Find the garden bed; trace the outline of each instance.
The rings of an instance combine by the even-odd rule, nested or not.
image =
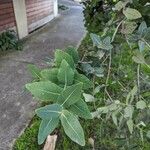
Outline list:
[[[116,129],[115,124],[108,120],[106,122],[102,119],[96,119],[85,121],[80,119],[81,124],[84,130],[85,134],[86,146],[82,147],[71,141],[64,133],[62,127],[56,129],[53,133],[57,133],[58,137],[56,145],[56,150],[88,150],[93,148],[93,139],[94,141],[94,146],[95,150],[101,149],[104,150],[114,150],[123,148],[124,143],[126,143],[126,138],[118,138],[116,135]],[[134,79],[136,78],[136,70],[137,68],[135,64],[132,59],[134,53],[130,48],[126,47],[125,49],[121,51],[119,50],[113,54],[112,64],[111,69],[111,74],[108,85],[108,91],[112,99],[119,100],[125,99],[121,94],[127,94],[129,90],[133,87],[134,83]],[[36,115],[32,120],[30,124],[23,134],[17,139],[14,145],[13,150],[42,150],[43,145],[39,146],[37,142],[37,138],[39,126],[41,121]],[[103,101],[106,93],[104,92],[105,88],[103,85],[105,84],[107,76],[106,76],[108,68],[109,62],[105,57],[100,61],[104,70],[104,76],[97,79],[97,83],[101,86],[100,92],[96,96],[98,100],[94,103],[89,103],[88,105],[91,112],[95,111],[93,106],[99,107],[103,106],[104,102]],[[85,51],[89,51],[94,49],[93,46],[92,41],[89,35],[87,35],[79,47],[78,50],[82,58]],[[140,149],[149,150],[150,144],[147,139],[144,138],[144,144],[142,143],[140,138],[135,139],[135,141],[131,141],[131,149],[135,148],[136,150]]]

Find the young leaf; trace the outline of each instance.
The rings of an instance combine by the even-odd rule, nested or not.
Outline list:
[[[82,83],[83,85],[83,89],[85,90],[93,87],[93,83],[85,76],[81,74],[77,73],[75,75],[75,83]]]
[[[79,84],[76,84],[66,88],[61,94],[58,98],[58,103],[59,103],[63,106],[68,107],[80,100],[81,96],[82,88],[82,83],[77,83]]]
[[[64,51],[67,52],[71,57],[72,55],[73,61],[74,59],[75,64],[77,64],[79,60],[79,55],[77,50],[75,50],[77,49],[73,47],[69,47]]]
[[[71,67],[73,70],[75,67],[75,65],[73,59],[69,54],[65,52],[60,50],[56,50],[55,55],[55,62],[57,67],[60,67],[62,60],[64,60],[65,58],[66,61]]]
[[[134,120],[130,119],[127,121],[127,125],[130,132],[132,135],[133,129],[133,124],[134,126],[133,121]]]
[[[114,112],[112,114],[112,119],[115,125],[118,126],[118,122],[116,114],[118,113]]]
[[[57,76],[60,83],[67,85],[71,85],[73,83],[74,77],[74,72],[67,62],[65,61],[67,60],[63,60],[61,63]]]
[[[142,100],[138,101],[136,104],[136,108],[138,109],[142,109],[146,108],[146,103]]]
[[[90,36],[93,42],[93,46],[97,46],[98,47],[100,45],[102,45],[102,40],[99,38],[101,37],[95,34],[91,33]]]
[[[144,42],[140,40],[139,39],[138,44],[140,52],[144,51],[145,47],[145,42]]]
[[[69,109],[68,110],[82,118],[88,119],[92,119],[92,116],[90,112],[86,103],[81,99],[80,100],[75,103],[76,104],[71,105]]]
[[[123,10],[123,14],[125,15],[128,20],[134,20],[142,17],[141,13],[137,10],[135,9],[129,8],[125,8],[127,9]]]
[[[128,105],[124,110],[124,117],[126,118],[130,118],[131,119],[134,111],[134,107],[132,105]]]
[[[52,118],[54,119],[50,118],[49,120],[42,120],[42,121],[39,128],[38,139],[38,143],[39,145],[42,144],[49,134],[51,134],[58,125],[59,122],[59,118]]]
[[[48,105],[44,107],[42,107],[38,109],[36,109],[36,114],[41,118],[45,120],[47,119],[47,120],[51,118],[55,118],[59,117],[63,108],[61,108],[63,107],[58,104],[51,104],[53,105]]]
[[[129,3],[129,1],[125,2],[120,1],[115,5],[115,9],[119,11],[124,8],[126,8],[124,7],[128,4],[126,3]]]
[[[140,25],[138,29],[138,33],[142,36],[144,32],[147,28],[146,22],[144,20]]]
[[[42,78],[41,77],[41,73],[40,75],[41,70],[34,65],[33,64],[29,64],[27,67],[31,74],[33,78],[38,79]]]
[[[69,138],[78,144],[82,146],[86,145],[85,144],[85,141],[84,134],[83,130],[78,120],[73,114],[66,110],[64,110],[60,118],[61,118],[61,122],[65,132]]]
[[[51,81],[51,82],[56,83],[58,82],[57,76],[58,72],[58,69],[57,68],[53,68],[51,69],[45,69],[41,71],[41,75],[43,79]]]
[[[102,45],[99,45],[98,49],[99,48],[106,50],[110,50],[114,47],[113,46],[111,43],[111,39],[108,35],[103,41]]]
[[[85,99],[86,102],[94,102],[95,100],[95,99],[92,95],[84,93],[83,94],[83,95]]]
[[[48,101],[50,100],[55,101],[57,100],[58,96],[60,96],[61,91],[62,93],[62,88],[61,88],[55,84],[49,81],[40,81],[42,82],[38,82],[26,84],[26,87],[33,95],[41,100]]]
[[[135,62],[139,64],[145,64],[145,60],[143,55],[139,52],[136,52],[135,56],[132,57],[132,58],[134,61]]]

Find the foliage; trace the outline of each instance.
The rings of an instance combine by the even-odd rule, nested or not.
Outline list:
[[[15,32],[13,30],[9,30],[0,34],[0,50],[4,51],[12,49],[19,50],[21,50],[22,49],[21,44],[17,37]]]
[[[45,138],[57,128],[60,120],[62,125],[59,129],[61,136],[57,146],[62,150],[62,144],[64,149],[81,149],[83,148],[70,142],[64,134],[64,133],[75,142],[89,149],[89,145],[85,145],[85,138],[89,138],[92,139],[92,145],[90,139],[90,144],[97,149],[149,149],[150,145],[149,141],[150,137],[150,120],[149,116],[150,108],[149,96],[150,82],[150,67],[149,52],[150,48],[149,23],[145,17],[140,5],[144,8],[149,7],[145,1],[139,1],[139,5],[134,1],[124,1],[108,2],[103,11],[107,10],[108,15],[106,20],[100,20],[101,28],[98,26],[94,28],[94,32],[99,32],[99,35],[93,33],[86,39],[84,47],[84,52],[81,53],[82,57],[80,61],[77,51],[72,48],[67,49],[64,51],[57,50],[55,53],[55,59],[53,68],[41,70],[32,65],[28,66],[34,78],[34,82],[26,85],[27,89],[38,99],[47,103],[51,102],[52,104],[42,107],[36,110],[36,114],[42,119],[39,130],[38,137],[38,143],[40,144],[44,142]],[[92,110],[92,114],[93,120],[84,122],[82,119],[85,133],[85,137],[84,136],[83,130],[79,122],[78,117],[86,119],[91,119],[91,114],[85,102],[91,103],[90,109]],[[88,13],[87,14],[94,15],[95,6],[98,9],[95,5],[99,2],[100,7],[105,4],[101,1],[85,1],[83,5],[89,5],[93,3],[92,14]],[[86,77],[87,75],[91,80],[91,81]],[[92,32],[91,25],[89,27]],[[92,41],[93,46],[90,45]]]
[[[91,33],[91,38],[93,42],[94,50],[85,52],[84,63],[91,64],[95,64],[94,60],[98,63],[101,62],[101,67],[105,66],[105,61],[110,60],[107,62],[108,70],[103,72],[104,76],[106,76],[106,80],[103,86],[101,85],[99,80],[95,74],[93,74],[93,80],[98,87],[98,94],[104,88],[104,97],[99,99],[103,100],[98,104],[102,106],[99,107],[94,104],[96,110],[92,113],[94,118],[99,118],[107,122],[112,121],[116,127],[117,130],[115,136],[120,139],[125,137],[126,141],[120,148],[130,149],[132,147],[141,148],[141,146],[133,142],[140,138],[144,146],[144,141],[149,132],[149,120],[150,120],[148,115],[149,111],[149,102],[148,97],[144,98],[144,93],[147,93],[148,90],[144,88],[145,86],[150,90],[149,84],[149,64],[148,53],[150,49],[150,45],[149,43],[150,39],[149,32],[149,28],[146,21],[142,21],[144,18],[142,13],[137,8],[136,10],[135,2],[125,1],[127,2],[120,1],[115,5],[115,9],[109,11],[114,17],[109,21],[109,25],[107,27],[107,22],[104,22],[106,25],[102,33],[101,31],[101,36]],[[125,88],[119,80],[123,67],[121,63],[119,63],[117,70],[113,71],[112,61],[119,52],[120,51],[126,51],[127,49],[131,49],[131,53],[128,57],[130,62],[135,65],[137,64],[137,70],[134,66],[132,71],[134,78],[133,78],[125,82],[132,82],[132,84],[126,86]],[[113,83],[115,84],[118,81],[125,91],[126,92],[119,92],[119,95],[114,95],[111,88]],[[92,94],[96,97],[94,98],[88,95],[85,95],[87,99],[95,99],[98,101],[98,97],[94,94],[96,89],[94,89]],[[86,70],[91,69],[91,66],[87,66]],[[128,69],[125,73],[129,74]],[[120,57],[120,61],[122,60],[121,55]],[[93,58],[94,57],[97,59],[93,60]],[[110,72],[112,71],[115,73],[114,74]],[[119,90],[118,88],[114,90]],[[93,101],[95,104],[95,100]],[[82,69],[82,63],[81,66]]]
[[[55,55],[55,65],[53,68],[41,70],[36,67],[32,65],[29,65],[29,68],[33,77],[34,77],[34,82],[27,84],[26,87],[33,95],[35,97],[42,101],[52,102],[54,104],[47,105],[36,110],[36,114],[42,119],[39,129],[38,138],[38,143],[41,144],[45,141],[46,137],[53,132],[58,125],[60,120],[66,134],[75,142],[84,147],[85,143],[84,132],[78,120],[78,116],[79,117],[87,119],[91,119],[91,115],[86,103],[84,101],[82,97],[83,90],[91,88],[92,84],[90,80],[85,76],[78,73],[76,68],[79,58],[77,51],[71,47],[65,50],[65,52],[60,50],[56,50]]]
[[[98,33],[103,31],[103,28],[106,24],[110,25],[111,21],[118,15],[122,15],[120,12],[118,13],[112,13],[112,11],[110,10],[114,9],[114,5],[116,4],[116,9],[119,11],[123,8],[123,7],[128,6],[132,8],[133,9],[137,10],[141,13],[144,20],[146,20],[146,22],[149,26],[150,24],[150,15],[149,17],[150,11],[150,5],[148,4],[149,0],[131,0],[123,1],[113,0],[115,1],[109,0],[104,1],[102,0],[97,0],[89,1],[91,0],[86,0],[81,3],[84,5],[84,11],[83,11],[85,19],[85,25],[87,29],[89,32]],[[129,14],[130,8],[126,10],[125,9],[123,13],[124,13],[128,12]],[[139,15],[136,13],[135,11],[135,15]]]

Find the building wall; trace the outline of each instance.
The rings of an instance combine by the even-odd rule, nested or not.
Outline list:
[[[14,13],[13,4],[12,0],[0,0],[0,32],[1,32],[7,29],[15,29],[16,31],[16,26],[15,17]]]
[[[28,27],[28,31],[30,32],[43,25],[48,22],[54,17],[53,15],[54,7],[53,0],[27,0],[25,1],[26,5],[27,19]]]
[[[53,18],[57,16],[58,10],[57,0],[0,0],[0,32],[2,32],[7,29],[15,29],[18,34],[18,36],[20,39],[26,36],[31,32],[36,29],[42,26],[53,19]]]

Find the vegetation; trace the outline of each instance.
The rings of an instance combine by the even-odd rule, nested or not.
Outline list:
[[[55,54],[54,68],[42,71],[32,66],[29,67],[34,77],[36,77],[33,83],[27,84],[27,89],[36,97],[43,100],[47,100],[51,99],[54,104],[37,109],[36,114],[43,119],[60,118],[62,125],[57,127],[54,132],[59,136],[56,149],[67,149],[72,150],[96,148],[94,149],[114,150],[118,149],[122,150],[129,149],[138,150],[142,149],[146,150],[150,150],[150,119],[149,115],[150,111],[150,103],[149,99],[150,95],[150,61],[149,57],[150,45],[150,30],[149,23],[146,19],[143,11],[141,7],[147,8],[149,6],[146,1],[139,1],[138,7],[136,1],[132,1],[123,1],[115,2],[115,5],[111,4],[109,11],[112,17],[107,21],[103,20],[104,25],[98,32],[98,34],[90,33],[83,41],[79,48],[81,58],[80,60],[76,50],[72,48],[68,48],[63,52],[58,50]],[[48,134],[52,133],[51,127],[56,127],[53,123],[50,128],[46,129],[41,122],[38,138],[39,144],[43,143]],[[30,137],[28,135],[28,129],[30,133],[39,127],[31,125],[20,139],[16,142],[15,149],[19,149],[18,146],[22,145],[22,139],[25,139],[35,137],[35,135]],[[82,111],[77,112],[77,110],[73,111],[69,107],[80,102],[85,104],[78,104],[78,106]],[[84,139],[83,131],[78,121],[79,117],[86,119],[90,119],[92,114],[92,120],[87,120],[79,119],[82,125],[85,133],[85,137]],[[59,95],[51,95],[44,92],[48,89],[51,93],[55,89]],[[37,148],[37,142],[31,140],[32,144],[27,142],[28,143],[29,150],[34,143]],[[50,113],[46,110],[55,110],[57,109],[59,114]],[[74,93],[77,86],[78,92],[75,92],[73,98],[67,93]],[[74,128],[74,121],[77,122],[78,129]],[[72,132],[78,133],[79,128],[81,135],[77,136]],[[39,124],[39,119],[36,119],[32,122]],[[69,138],[76,143],[70,142]],[[89,105],[89,111],[86,102],[86,101]],[[71,129],[71,125],[74,130],[73,132]],[[55,88],[50,88],[55,85]],[[36,136],[38,131],[36,130]]]
[[[15,49],[16,50],[21,50],[22,48],[22,46],[16,35],[16,34],[13,30],[9,30],[7,31],[6,31],[0,34],[0,50],[3,51]]]

